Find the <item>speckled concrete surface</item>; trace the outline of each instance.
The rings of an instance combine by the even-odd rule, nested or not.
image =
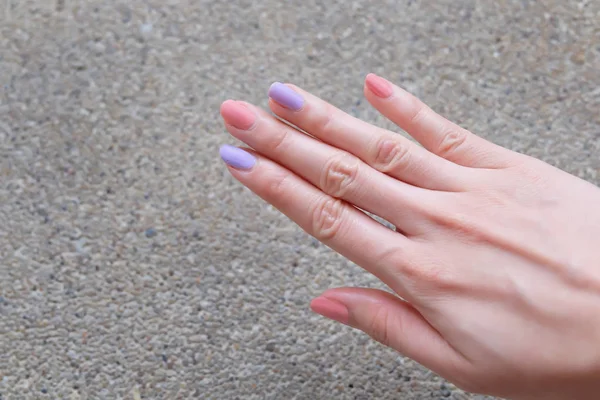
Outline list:
[[[536,156],[596,183],[600,180],[600,2],[546,0],[328,1],[88,0],[2,0],[0,4],[0,399],[442,399],[482,399],[461,392],[427,371],[360,334],[311,314],[307,302],[326,288],[345,285],[378,286],[375,280],[310,238],[231,179],[217,157],[218,144],[233,141],[225,134],[218,112],[220,102],[231,96],[266,106],[266,90],[273,80],[291,81],[372,122],[388,126],[362,99],[362,79],[370,70],[387,77],[419,95],[435,109],[496,143]]]

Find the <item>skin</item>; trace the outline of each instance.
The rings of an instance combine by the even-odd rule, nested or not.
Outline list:
[[[248,170],[229,167],[233,176],[316,238],[384,281],[397,295],[366,288],[341,288],[328,290],[310,304],[315,312],[364,331],[376,340],[413,359],[468,391],[515,399],[595,399],[600,388],[600,238],[600,190],[593,185],[538,160],[501,148],[446,120],[406,91],[372,74],[366,80],[364,93],[370,104],[418,141],[422,147],[395,133],[364,123],[294,85],[286,85],[305,99],[301,110],[291,110],[271,99],[269,106],[275,115],[301,129],[297,130],[251,104],[228,100],[220,108],[228,131],[251,148],[258,161]],[[357,208],[372,212],[397,226],[396,231],[385,228]]]

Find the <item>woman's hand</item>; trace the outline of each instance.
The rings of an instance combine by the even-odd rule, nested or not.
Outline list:
[[[519,399],[597,399],[600,386],[600,191],[597,187],[532,158],[495,146],[443,118],[407,92],[372,74],[366,78],[365,95],[375,108],[421,143],[422,147],[395,133],[372,126],[291,85],[274,84],[269,91],[271,110],[279,117],[300,129],[295,129],[251,104],[227,100],[220,109],[229,132],[255,150],[249,152],[226,145],[220,150],[234,177],[288,216],[310,234],[375,275],[396,292],[398,297],[378,290],[354,288],[330,289],[311,303],[313,311],[359,329],[469,391]],[[396,232],[383,226],[360,210],[376,214],[396,226]]]

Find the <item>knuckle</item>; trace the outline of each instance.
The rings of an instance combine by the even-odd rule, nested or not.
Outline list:
[[[413,110],[410,115],[409,120],[410,125],[416,125],[420,124],[423,119],[426,118],[429,108],[418,100],[416,98],[414,101],[414,105]]]
[[[368,333],[373,339],[382,344],[389,347],[390,341],[390,314],[388,309],[383,304],[376,304],[372,306],[372,309],[370,315],[370,319],[367,325]]]
[[[455,278],[449,269],[438,264],[420,265],[413,263],[403,263],[400,268],[400,274],[402,280],[409,283],[411,287],[417,290],[425,290],[429,293],[435,294],[441,292],[445,293],[459,290],[464,287],[459,280]]]
[[[341,231],[343,214],[346,205],[340,200],[331,198],[327,198],[325,201],[319,200],[312,208],[312,233],[314,237],[321,241],[332,240]]]
[[[315,116],[315,130],[323,133],[327,132],[330,128],[335,117],[335,109],[330,105],[326,103],[322,112]]]
[[[285,148],[286,148],[289,136],[286,129],[279,128],[277,129],[273,129],[271,136],[265,141],[267,152],[274,154],[285,152]]]
[[[443,132],[441,136],[441,140],[439,144],[437,154],[441,156],[450,156],[458,150],[465,142],[467,138],[466,131],[459,128],[452,127]]]
[[[409,152],[407,146],[402,145],[399,141],[387,138],[378,141],[376,145],[374,167],[380,171],[386,173],[396,170],[405,169],[409,163]]]
[[[324,192],[334,197],[339,198],[346,196],[353,186],[357,179],[359,165],[358,160],[341,152],[330,158],[326,164],[321,177],[321,187]]]
[[[476,241],[484,241],[486,236],[484,230],[482,230],[481,225],[477,224],[470,216],[460,211],[450,212],[442,214],[432,211],[426,213],[429,219],[436,224],[449,230],[456,235]],[[472,204],[470,209],[474,209]]]
[[[274,199],[284,197],[288,190],[287,186],[288,182],[289,174],[283,173],[279,173],[272,176],[266,183],[265,194],[268,199]]]

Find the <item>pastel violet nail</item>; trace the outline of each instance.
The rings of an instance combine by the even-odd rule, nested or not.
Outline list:
[[[228,145],[223,145],[220,149],[220,155],[224,162],[230,166],[234,168],[244,170],[248,170],[252,168],[256,163],[256,157],[249,153],[237,147]]]
[[[268,93],[269,97],[281,105],[291,110],[296,111],[300,110],[304,105],[304,100],[302,96],[289,87],[279,82],[274,82],[271,86]]]

